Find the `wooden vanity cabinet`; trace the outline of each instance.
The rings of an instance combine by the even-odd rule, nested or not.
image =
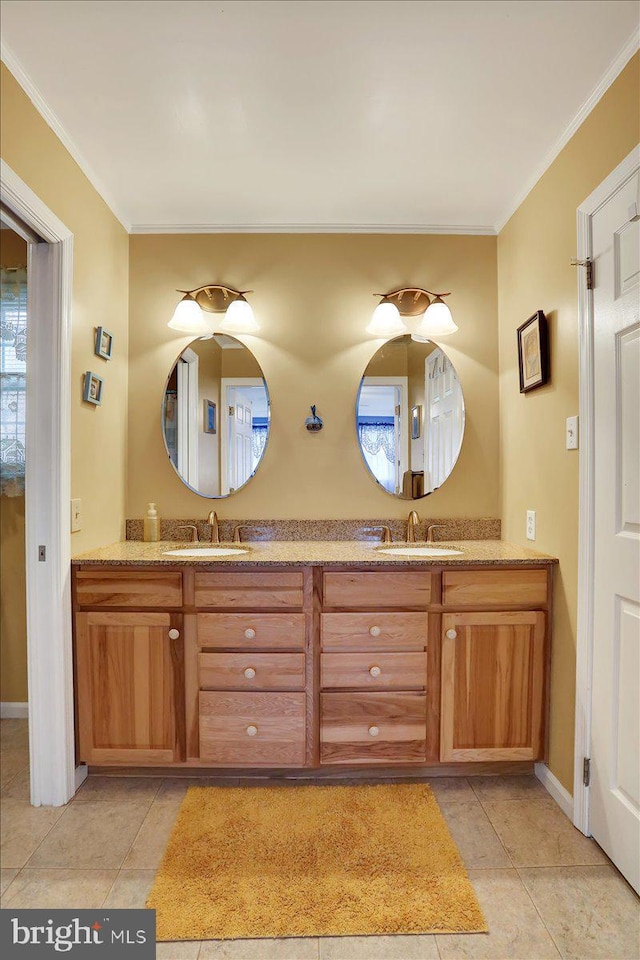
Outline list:
[[[545,655],[545,613],[540,611],[520,612],[498,612],[448,613],[442,616],[441,678],[441,743],[440,758],[442,762],[512,760],[519,761],[542,759],[543,754],[543,722]]]
[[[324,571],[323,582],[320,646],[320,761],[323,766],[340,765],[368,766],[425,764],[427,757],[427,703],[428,673],[427,664],[428,616],[426,608],[431,596],[431,572],[426,569],[419,571]]]
[[[77,695],[79,759],[90,764],[164,765],[184,760],[184,684],[181,627],[181,615],[165,612],[131,612],[94,611],[77,613],[75,627],[75,662]]]
[[[97,766],[169,766],[276,770],[310,768],[327,773],[361,769],[514,762],[523,764],[544,759],[552,564],[489,566],[322,567],[261,568],[78,566],[73,573],[78,760]]]
[[[243,572],[220,571],[191,573],[196,613],[187,615],[187,755],[191,760],[221,767],[303,767],[312,760],[311,746],[313,698],[306,693],[312,674],[313,652],[312,613],[305,609],[305,596],[311,593],[312,570],[284,569],[275,571]]]

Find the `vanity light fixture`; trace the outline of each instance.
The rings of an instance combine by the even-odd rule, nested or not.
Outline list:
[[[408,327],[403,318],[419,318],[416,326],[411,332],[412,339],[420,342],[439,338],[456,332],[458,328],[454,322],[448,306],[444,300],[450,293],[437,293],[419,288],[402,288],[383,295],[376,294],[383,298],[374,311],[371,321],[366,329],[368,333],[378,336],[389,337],[395,336],[408,332]]]
[[[211,336],[214,332],[241,333],[255,333],[259,328],[250,305],[244,297],[250,290],[238,291],[225,285],[217,284],[207,284],[189,291],[179,290],[184,296],[177,306],[173,316],[167,325],[172,329],[197,336]],[[225,314],[224,318],[216,323],[206,317],[206,313]]]

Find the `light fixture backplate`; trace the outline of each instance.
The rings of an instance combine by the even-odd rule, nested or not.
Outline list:
[[[383,298],[382,302],[389,302],[394,304],[397,308],[401,317],[415,317],[424,314],[431,301],[430,297],[426,291],[417,289],[403,289],[386,294]]]
[[[193,294],[196,301],[203,311],[210,313],[225,313],[231,303],[238,299],[244,299],[243,292],[234,291],[230,288],[219,285],[212,285],[204,287],[197,292]]]

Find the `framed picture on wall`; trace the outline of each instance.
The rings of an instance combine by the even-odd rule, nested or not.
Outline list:
[[[422,405],[417,405],[411,408],[411,439],[419,439],[421,434]]]
[[[88,370],[84,376],[83,401],[96,405],[100,405],[102,400],[103,380],[99,377]]]
[[[525,393],[549,382],[549,356],[547,320],[543,311],[539,310],[517,329],[520,392]]]
[[[95,354],[109,361],[112,357],[113,341],[113,335],[105,328],[100,326],[96,328],[95,345]]]
[[[203,401],[204,413],[204,420],[203,429],[205,433],[212,434],[216,434],[217,430],[216,415],[216,403],[206,399]]]

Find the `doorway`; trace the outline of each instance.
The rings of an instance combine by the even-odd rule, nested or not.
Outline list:
[[[86,768],[75,769],[72,652],[70,598],[70,328],[73,267],[73,238],[70,231],[4,161],[0,161],[3,219],[28,242],[27,269],[29,277],[26,400],[25,424],[27,473],[25,480],[25,532],[30,796],[32,805],[62,805],[72,797],[78,784],[86,775]]]
[[[640,668],[640,303],[640,151],[637,147],[578,209],[579,255],[592,278],[588,285],[586,269],[580,284],[580,410],[582,433],[580,459],[580,549],[576,724],[576,777],[574,791],[574,822],[583,832],[594,837],[632,886],[640,892],[640,715],[637,691]]]

